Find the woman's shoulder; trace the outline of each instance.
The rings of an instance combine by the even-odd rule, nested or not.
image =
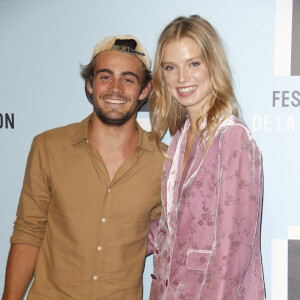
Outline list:
[[[242,126],[248,129],[247,125],[246,124],[244,120],[243,122],[243,120],[239,118],[234,115],[230,114],[232,115],[230,115],[221,122],[220,126],[226,126],[230,127],[235,126]]]
[[[217,131],[217,135],[218,134],[222,135],[226,133],[240,132],[244,132],[248,134],[249,135],[251,135],[251,133],[246,123],[241,119],[233,115],[230,115],[222,121],[218,127]]]
[[[219,141],[224,145],[229,145],[233,143],[237,145],[237,144],[244,145],[253,145],[258,151],[259,149],[255,140],[250,130],[245,122],[237,117],[231,114],[228,118],[224,119],[224,120],[220,125],[217,131],[216,135],[220,136],[219,137]]]

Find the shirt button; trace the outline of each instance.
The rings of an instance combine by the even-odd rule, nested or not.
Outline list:
[[[101,245],[100,247],[99,245],[97,248],[98,251],[101,251],[102,249]]]
[[[108,191],[108,193],[112,190],[110,188],[106,191]]]
[[[86,139],[86,143],[89,143],[89,140]]]
[[[107,221],[105,220],[107,219],[103,218],[101,220],[103,223]]]
[[[97,275],[93,276],[93,280],[97,280],[99,278],[96,276]]]

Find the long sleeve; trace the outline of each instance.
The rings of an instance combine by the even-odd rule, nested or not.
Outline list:
[[[47,213],[50,199],[49,176],[46,174],[49,174],[48,162],[45,150],[40,135],[34,138],[28,158],[23,184],[23,186],[19,202],[17,213],[17,217],[14,226],[14,231],[10,241],[13,243],[24,243],[34,245],[39,247],[41,245],[43,238],[47,221]]]
[[[151,219],[149,231],[148,235],[148,239],[147,250],[146,255],[149,255],[153,253],[154,247],[155,239],[157,235],[159,224],[162,209],[162,205],[161,202],[155,207],[154,207],[151,213]]]
[[[262,190],[262,175],[261,154],[254,141],[245,127],[240,125],[236,125],[225,129],[220,139],[219,145],[218,168],[218,190],[215,232],[215,242],[212,250],[212,254],[209,259],[200,298],[202,300],[212,299],[216,300],[233,299],[238,299],[240,294],[247,270],[251,267],[253,272],[259,272],[256,267],[255,260],[259,260],[260,256],[255,257],[254,245],[259,242]],[[259,291],[254,291],[253,294],[262,296],[248,299],[260,300],[265,298]],[[254,261],[254,266],[249,264]],[[245,296],[245,290],[241,291]]]
[[[148,237],[147,251],[146,255],[148,255],[152,254],[154,249],[154,245],[155,239],[157,235],[159,224],[159,219],[155,219],[151,221],[150,226]]]

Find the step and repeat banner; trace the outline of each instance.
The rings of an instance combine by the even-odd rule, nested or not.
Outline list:
[[[7,256],[10,246],[9,241],[12,231],[28,153],[33,137],[42,131],[82,120],[93,110],[85,96],[84,83],[80,76],[80,64],[88,64],[95,44],[105,36],[128,33],[135,35],[143,42],[153,59],[157,41],[161,31],[171,20],[180,15],[198,14],[209,21],[220,33],[232,70],[236,94],[241,107],[243,119],[247,122],[263,154],[264,172],[264,194],[262,228],[262,250],[267,299],[277,300],[300,299],[300,111],[300,0],[255,0],[249,1],[227,0],[164,0],[141,1],[135,0],[124,1],[118,0],[103,1],[91,0],[55,0],[51,1],[37,0],[0,0],[0,9],[0,187],[0,290],[2,294]],[[152,256],[146,259],[144,278],[144,299],[148,299],[152,268]],[[138,120],[144,128],[150,129],[147,106],[138,114]],[[164,140],[168,144],[171,138],[168,134]]]

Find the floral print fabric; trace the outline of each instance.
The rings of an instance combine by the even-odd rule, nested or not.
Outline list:
[[[262,270],[260,247],[260,231],[262,196],[262,165],[260,152],[247,127],[237,117],[231,116],[222,122],[216,132],[208,150],[205,154],[200,134],[196,137],[183,172],[182,168],[187,135],[191,123],[187,119],[184,128],[173,137],[168,152],[173,161],[166,159],[162,176],[162,193],[163,209],[154,247],[154,271],[150,296],[150,300],[195,300],[231,300],[235,299],[252,300],[264,299],[264,286]]]

